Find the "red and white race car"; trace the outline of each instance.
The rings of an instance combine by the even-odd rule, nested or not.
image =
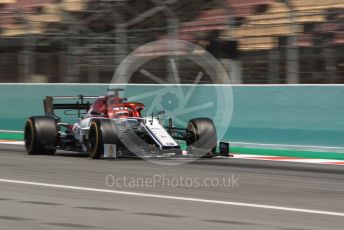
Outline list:
[[[124,98],[120,97],[119,94],[124,89],[109,89],[109,94],[105,96],[101,96],[97,97],[80,95],[76,97],[70,96],[63,96],[55,97],[47,96],[44,101],[45,116],[34,116],[27,119],[24,131],[24,137],[26,150],[28,154],[54,154],[57,149],[87,153],[93,158],[96,159],[103,157],[150,156],[164,156],[185,157],[204,156],[211,157],[219,155],[228,156],[229,148],[228,143],[220,143],[220,152],[216,153],[217,141],[216,129],[212,120],[208,118],[196,118],[192,119],[188,122],[187,127],[180,128],[174,127],[172,118],[168,118],[168,124],[165,125],[161,116],[164,112],[159,112],[143,118],[141,113],[145,106],[141,103],[135,102],[129,102]],[[75,124],[63,123],[60,117],[56,115],[55,110],[64,110],[64,114],[69,115],[73,110],[79,118]],[[185,141],[187,149],[183,151],[180,146],[179,141]],[[67,100],[74,100],[74,103],[55,103],[56,100],[66,101]],[[89,102],[93,99],[93,103]]]

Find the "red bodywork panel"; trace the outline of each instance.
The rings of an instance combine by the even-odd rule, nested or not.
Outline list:
[[[103,115],[100,116],[111,118],[120,118],[137,117],[141,117],[141,112],[144,108],[144,104],[135,102],[127,102],[122,99],[123,98],[116,97],[112,97],[104,96],[106,97],[101,97],[95,100],[91,107],[90,112],[92,111]]]

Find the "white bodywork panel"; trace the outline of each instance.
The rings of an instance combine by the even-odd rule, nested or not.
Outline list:
[[[178,144],[169,134],[160,123],[158,119],[156,118],[144,118],[146,119],[146,123],[145,125],[146,127],[162,145],[162,146],[175,147],[179,146]]]
[[[79,120],[79,122],[74,124],[73,133],[75,138],[81,143],[83,143],[83,136],[88,135],[89,125],[90,127],[90,120],[93,118],[87,118]]]
[[[156,118],[147,117],[142,119],[143,120],[143,124],[141,124],[147,131],[153,139],[154,139],[159,143],[160,147],[179,147],[179,145],[170,135],[160,123],[158,119]],[[90,126],[90,122],[94,117],[91,117],[79,120],[79,122],[74,124],[73,131],[74,137],[84,146],[82,147],[86,149],[86,147],[84,141],[88,134]]]

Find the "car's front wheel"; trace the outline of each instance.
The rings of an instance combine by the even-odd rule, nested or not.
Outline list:
[[[189,121],[187,125],[186,132],[186,143],[189,149],[200,154],[205,157],[211,157],[215,153],[217,144],[217,134],[215,126],[213,122],[210,118],[194,118]]]

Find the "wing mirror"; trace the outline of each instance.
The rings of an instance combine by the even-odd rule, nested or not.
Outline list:
[[[90,114],[92,115],[99,116],[103,114],[95,111],[91,111]]]

